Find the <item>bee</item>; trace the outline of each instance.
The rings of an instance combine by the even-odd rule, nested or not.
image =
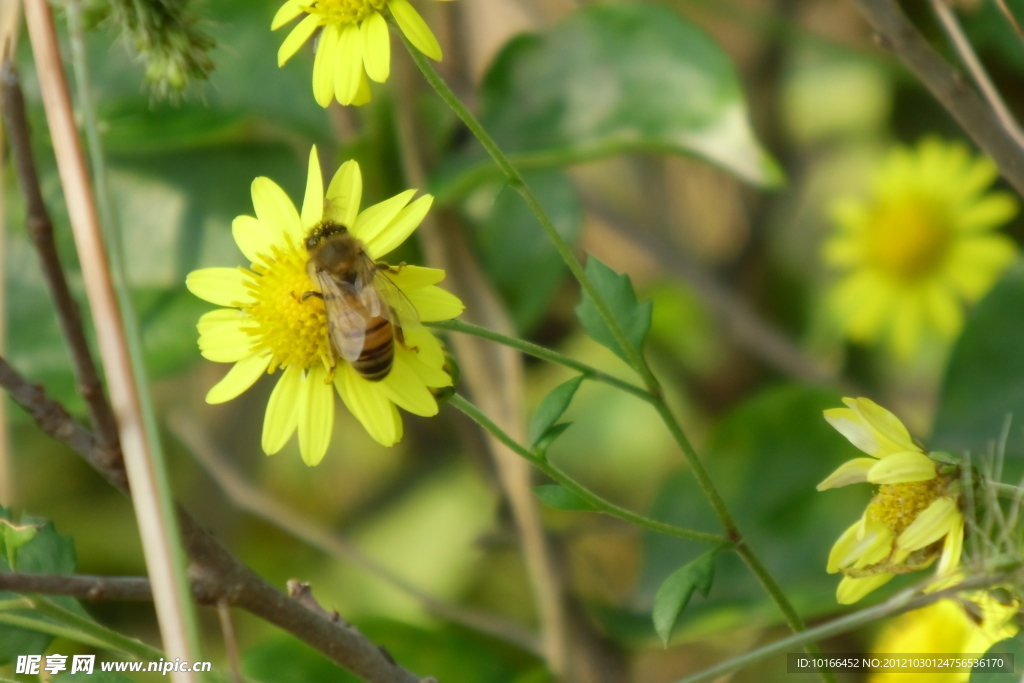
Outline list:
[[[344,225],[331,221],[323,221],[311,230],[304,243],[308,253],[307,271],[311,280],[319,285],[319,290],[304,293],[302,300],[315,296],[323,300],[327,315],[330,340],[335,353],[350,363],[358,374],[369,381],[382,381],[390,372],[393,365],[396,341],[404,344],[404,330],[420,325],[415,307],[387,275],[391,268],[388,264],[374,262],[366,252],[362,243],[350,233]]]

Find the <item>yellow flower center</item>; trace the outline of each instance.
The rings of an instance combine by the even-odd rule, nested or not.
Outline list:
[[[912,198],[901,202],[879,206],[874,213],[868,231],[868,243],[869,257],[878,268],[897,279],[905,281],[914,281],[933,273],[945,257],[952,238],[950,227],[938,207],[918,198]]]
[[[386,0],[317,0],[308,7],[304,8],[309,14],[319,15],[321,25],[335,24],[339,25],[358,24],[368,17],[373,12],[381,12],[386,5]]]
[[[947,477],[939,476],[927,481],[881,485],[877,493],[866,508],[867,520],[881,522],[897,537],[912,523],[917,516],[942,495],[951,480]]]
[[[247,286],[254,298],[254,302],[241,306],[252,322],[243,329],[253,337],[253,346],[273,353],[270,372],[279,367],[295,366],[308,369],[321,362],[330,367],[333,357],[329,338],[327,318],[322,298],[304,295],[314,290],[306,271],[308,254],[289,241],[285,247],[273,246],[270,255],[261,255],[262,262],[270,265],[254,264],[253,271],[247,271],[248,279]]]

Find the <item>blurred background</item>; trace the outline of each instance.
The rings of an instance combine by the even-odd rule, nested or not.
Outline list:
[[[931,136],[967,140],[951,118],[894,58],[877,48],[851,0],[682,0],[593,4],[571,0],[426,0],[416,4],[445,47],[439,70],[507,149],[527,159],[528,180],[575,249],[630,275],[641,298],[655,302],[647,354],[744,531],[806,618],[813,622],[840,613],[825,563],[832,541],[862,512],[870,487],[816,493],[814,485],[857,452],[820,417],[844,395],[867,395],[893,410],[925,444],[984,452],[999,437],[1005,414],[1023,409],[1024,275],[1014,268],[970,314],[958,340],[927,338],[910,358],[895,357],[884,345],[850,344],[828,311],[825,293],[837,275],[822,262],[822,242],[836,229],[827,210],[838,198],[864,193],[889,148]],[[316,469],[303,465],[295,441],[271,458],[260,451],[261,426],[272,377],[227,405],[207,406],[202,397],[227,369],[199,357],[194,323],[210,306],[185,291],[184,276],[195,267],[245,265],[229,231],[234,216],[252,213],[248,186],[257,175],[271,176],[298,202],[310,145],[318,145],[327,173],[351,157],[363,165],[366,205],[415,184],[408,157],[411,139],[436,202],[431,236],[410,241],[394,259],[423,264],[431,238],[455,244],[452,280],[473,292],[497,292],[466,319],[506,321],[511,331],[631,380],[626,364],[583,334],[574,314],[580,291],[519,196],[501,183],[468,133],[425,84],[396,44],[394,74],[365,107],[320,109],[311,96],[312,46],[279,70],[275,55],[286,31],[270,32],[275,0],[205,0],[194,7],[215,43],[213,74],[181,103],[159,101],[143,85],[143,72],[96,7],[86,4],[84,44],[116,223],[120,226],[177,498],[259,573],[281,588],[291,577],[309,582],[322,605],[337,610],[411,669],[447,682],[546,682],[545,663],[521,636],[538,629],[538,615],[515,524],[485,439],[474,425],[450,408],[431,420],[405,415],[406,437],[393,449],[379,447],[340,404],[331,449]],[[609,517],[541,509],[582,681],[668,682],[787,633],[778,613],[737,556],[722,554],[709,598],[696,597],[679,620],[670,648],[662,648],[649,618],[654,595],[667,575],[705,550],[697,544],[648,534]],[[597,492],[626,507],[692,528],[720,531],[667,431],[650,406],[601,384],[584,383],[566,416],[574,424],[550,450],[551,458]],[[4,505],[47,519],[73,543],[79,573],[140,576],[145,570],[130,503],[11,404],[6,409],[1,478]],[[7,355],[14,366],[79,416],[85,414],[34,252],[27,239],[18,184],[6,159],[3,171],[3,276]],[[355,680],[306,646],[242,612],[235,614],[246,676],[265,683]],[[1024,46],[992,1],[960,2],[962,22],[1012,109],[1023,92]],[[31,108],[38,164],[72,285],[82,290],[26,37],[21,36],[17,59]],[[571,371],[524,359],[524,392],[498,381],[492,391],[525,416]],[[105,624],[153,643],[159,641],[151,605],[99,603],[86,608]],[[375,570],[315,547],[269,522],[284,509],[300,528],[328,531],[379,565]],[[435,599],[497,619],[489,634],[437,616],[394,577]],[[823,644],[830,651],[868,652],[883,624]],[[202,609],[207,653],[223,671],[225,658],[216,612]],[[942,33],[923,2],[905,7],[951,60]],[[736,681],[784,680],[785,659],[734,675]],[[250,494],[245,511],[210,471],[217,469]],[[1024,458],[1022,431],[1013,428],[1007,455]],[[84,647],[56,639],[47,651],[74,655]],[[1017,218],[1003,230],[1018,241],[1024,227]]]

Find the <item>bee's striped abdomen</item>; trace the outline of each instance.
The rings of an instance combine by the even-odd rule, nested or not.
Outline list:
[[[369,381],[380,381],[388,375],[392,367],[394,356],[394,328],[391,322],[385,317],[377,317],[370,321],[365,331],[365,339],[362,351],[359,358],[351,364],[358,374]]]

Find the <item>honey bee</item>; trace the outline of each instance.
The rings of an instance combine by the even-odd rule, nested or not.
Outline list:
[[[415,307],[387,275],[391,268],[388,264],[373,262],[361,242],[351,234],[345,226],[332,221],[323,221],[311,230],[304,242],[308,253],[307,271],[311,280],[319,285],[320,290],[304,293],[302,300],[315,296],[323,299],[326,311],[331,344],[335,353],[350,363],[358,374],[369,381],[382,381],[390,373],[394,360],[395,342],[404,343],[404,330],[420,325]]]

